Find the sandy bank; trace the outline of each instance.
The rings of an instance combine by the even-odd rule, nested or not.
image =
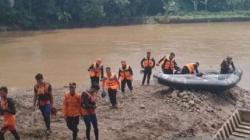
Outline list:
[[[243,89],[236,87],[224,93],[216,94],[207,92],[175,91],[168,91],[168,88],[160,85],[140,86],[136,83],[134,93],[133,95],[128,93],[124,95],[119,93],[118,96],[119,110],[113,110],[109,108],[109,103],[104,99],[99,98],[98,103],[97,114],[99,123],[100,135],[100,140],[168,140],[180,138],[196,138],[200,136],[204,136],[208,137],[213,135],[216,131],[237,107],[247,107],[248,103],[250,100],[249,92]],[[17,115],[17,127],[22,139],[28,140],[39,139],[46,139],[43,131],[45,127],[42,121],[37,117],[37,113],[33,113],[31,109],[33,98],[33,93],[32,89],[14,89],[9,95],[15,99],[18,112]],[[52,128],[53,132],[48,139],[53,140],[67,140],[71,139],[71,134],[67,128],[61,112],[59,112],[57,116],[52,119]],[[54,88],[55,107],[59,109],[61,108],[63,93],[68,90],[64,88]],[[84,140],[85,127],[82,121],[79,126],[80,130],[79,136],[81,140]],[[7,133],[8,137],[11,135]]]

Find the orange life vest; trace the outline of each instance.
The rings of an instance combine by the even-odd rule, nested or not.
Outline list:
[[[186,65],[185,65],[188,69],[189,70],[189,74],[193,74],[195,70],[195,65],[194,67],[195,63],[190,63]]]
[[[111,89],[115,90],[119,88],[119,84],[116,78],[115,79],[116,75],[112,73],[111,76],[107,76],[107,75],[104,77],[105,81],[105,88],[108,89],[110,88]]]
[[[36,90],[38,95],[43,95],[48,94],[49,90],[49,84],[47,83],[45,83],[41,85],[37,84],[35,87]]]
[[[15,114],[14,116],[13,114],[6,112],[4,112],[3,116],[4,120],[3,118],[4,124],[6,126],[12,126],[16,124]],[[1,100],[0,102],[1,108],[5,110],[6,109],[8,109],[8,101],[6,100]]]
[[[149,59],[145,58],[143,62],[143,64],[144,68],[148,67],[152,68],[154,64],[155,63],[151,60],[153,59]]]
[[[174,58],[173,60],[170,60],[166,58],[165,59],[163,62],[164,62],[163,65],[163,69],[168,70],[174,70],[175,65],[174,61],[175,62]]]
[[[39,103],[38,101],[38,103],[41,107],[41,105],[50,104],[49,86],[50,86],[49,83],[44,83],[41,85],[37,84],[35,85],[35,89],[37,92],[38,98]]]
[[[73,96],[69,93],[65,93],[64,97],[63,108],[63,112],[65,116],[69,117],[73,117],[80,116],[81,114],[81,98],[79,93],[75,93]]]
[[[124,70],[121,66],[120,68],[120,72],[121,71],[119,75],[120,75],[121,81],[125,79],[130,80],[134,79],[133,78],[133,77],[130,72],[129,70],[130,66],[128,64]]]
[[[99,77],[100,75],[100,69],[102,66],[103,65],[99,65],[98,68],[96,63],[93,63],[93,67],[94,68],[90,69],[89,73],[90,77]]]

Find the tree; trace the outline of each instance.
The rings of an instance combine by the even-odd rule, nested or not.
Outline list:
[[[166,13],[176,14],[180,12],[198,11],[205,10],[212,12],[234,10],[250,10],[250,0],[0,0],[0,24],[18,26],[24,28],[38,28],[42,26],[53,27],[64,25],[80,26],[81,25],[93,25],[107,23],[116,23],[125,19],[135,18],[139,17],[160,15],[165,12]]]
[[[207,12],[208,8],[208,1],[210,0],[202,0],[199,2],[205,5],[205,9]]]
[[[13,9],[12,9],[10,4],[8,0],[0,0],[0,8],[1,6],[0,11],[0,23],[2,22],[6,22],[4,23],[9,22],[10,22],[10,17],[13,13]]]
[[[219,11],[224,11],[228,9],[227,2],[227,0],[209,0],[207,4],[208,4],[208,11],[214,12]]]
[[[82,4],[80,8],[79,14],[80,18],[80,21],[91,24],[91,23],[95,23],[95,21],[105,16],[103,9],[103,5],[102,4],[99,0],[85,0]]]
[[[57,14],[59,10],[56,5],[56,1],[54,0],[30,0],[31,4],[30,11],[31,9],[30,14],[34,15],[36,22],[40,23],[41,24],[48,24],[52,21],[54,21],[54,22],[58,20],[57,15]]]
[[[195,11],[199,10],[198,9],[199,0],[191,0],[193,4],[194,10]]]
[[[130,17],[131,13],[129,10],[128,5],[129,7],[130,1],[128,0],[105,0],[104,3],[104,10],[106,17],[115,19],[119,19],[125,17]]]
[[[63,11],[61,11],[57,13],[57,18],[60,23],[66,23],[66,24],[70,22],[72,19],[72,17],[70,13]]]
[[[164,4],[162,0],[144,0],[148,3],[147,10],[146,12],[145,10],[145,14],[150,16],[159,14],[164,13]]]
[[[179,9],[179,4],[178,6],[179,3],[173,0],[167,0],[163,1],[165,2],[164,6],[165,4],[164,8],[167,14],[172,14],[177,13],[177,12]]]
[[[250,0],[245,0],[243,6],[244,4],[244,10],[250,10]]]

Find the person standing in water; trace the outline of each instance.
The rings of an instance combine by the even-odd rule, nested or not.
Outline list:
[[[92,88],[96,88],[96,90],[99,90],[100,89],[99,82],[101,80],[102,80],[104,72],[103,71],[103,67],[101,59],[97,59],[99,60],[95,60],[97,61],[91,65],[88,70],[89,72],[91,82],[91,86]]]
[[[99,139],[98,130],[98,124],[95,109],[96,109],[96,105],[97,93],[96,89],[92,88],[91,89],[86,91],[87,92],[82,92],[81,99],[82,113],[82,117],[84,121],[86,128],[86,136],[87,140],[90,140],[91,124],[93,125],[95,137],[95,140],[97,140]]]
[[[46,128],[47,128],[46,131],[47,134],[51,133],[50,122],[51,124],[50,118],[51,110],[53,106],[53,102],[52,87],[50,84],[50,83],[44,81],[43,75],[40,73],[38,73],[35,77],[37,83],[34,87],[34,99],[33,110],[35,110],[37,106],[38,106],[41,112],[45,122]]]
[[[128,87],[131,93],[132,93],[133,89],[132,81],[133,79],[133,72],[132,68],[128,65],[127,64],[125,60],[122,60],[121,63],[121,67],[119,68],[118,77],[118,78],[121,82],[121,90],[124,94],[125,90],[125,89],[126,83]]]
[[[0,103],[0,115],[3,116],[3,124],[4,124],[2,128],[1,127],[0,136],[0,140],[4,140],[4,134],[8,131],[10,131],[13,135],[15,138],[15,140],[20,140],[19,134],[18,133],[16,129],[16,119],[15,117],[16,111],[14,102],[12,98],[9,98],[7,97],[8,91],[7,87],[1,87],[0,90],[0,98],[1,96]]]
[[[145,82],[147,78],[147,82],[148,86],[150,84],[150,80],[152,72],[152,70],[155,66],[155,62],[154,58],[151,58],[151,52],[149,51],[148,50],[147,54],[148,55],[141,60],[141,66],[144,70],[143,71],[144,76],[143,74],[142,85],[146,84],[145,83]]]
[[[69,83],[69,92],[68,92],[64,94],[63,105],[63,111],[65,119],[67,126],[72,132],[72,134],[73,140],[77,140],[77,135],[79,130],[78,129],[79,120],[81,113],[81,97],[80,93],[76,92],[76,83]]]

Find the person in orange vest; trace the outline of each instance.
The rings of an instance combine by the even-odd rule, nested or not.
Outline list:
[[[18,133],[16,129],[16,122],[15,117],[16,111],[14,102],[12,98],[9,98],[7,97],[8,91],[7,87],[1,87],[0,90],[0,98],[1,96],[0,103],[0,115],[4,116],[3,117],[3,122],[4,126],[1,128],[0,135],[0,140],[4,140],[4,134],[8,131],[9,131],[14,135],[15,139],[16,140],[20,140],[19,134]]]
[[[109,98],[112,105],[112,108],[117,108],[117,101],[116,97],[118,89],[119,89],[120,85],[119,81],[117,77],[114,73],[111,73],[111,69],[110,67],[106,67],[106,75],[104,77],[102,87],[103,90],[107,90],[108,92]]]
[[[232,57],[231,56],[227,56],[227,58],[222,61],[221,66],[221,72],[219,73],[224,74],[226,74],[231,73],[235,71],[235,66],[232,60]]]
[[[164,74],[173,74],[174,72],[174,70],[179,71],[180,69],[177,64],[174,58],[175,58],[175,53],[171,52],[168,58],[166,57],[168,56],[165,56],[161,59],[159,61],[157,65],[158,67],[161,63],[161,67]]]
[[[118,78],[121,82],[121,90],[124,94],[125,90],[125,85],[127,84],[128,87],[131,93],[132,93],[133,89],[132,83],[133,77],[133,73],[132,68],[128,65],[127,64],[125,60],[122,60],[121,63],[121,67],[119,69],[118,75],[119,74]]]
[[[199,65],[199,62],[195,62],[197,63],[190,63],[185,65],[182,69],[181,75],[182,74],[200,74],[198,69]]]
[[[100,87],[99,85],[99,81],[102,80],[104,72],[103,71],[103,67],[101,59],[98,59],[97,61],[90,66],[88,70],[89,72],[91,83],[91,87],[93,88],[97,88],[98,91]]]
[[[93,125],[95,137],[95,140],[97,140],[99,139],[98,130],[98,124],[95,109],[96,109],[97,91],[96,89],[92,88],[91,89],[86,91],[87,92],[82,92],[81,98],[82,112],[82,117],[84,121],[86,128],[86,136],[87,140],[91,140],[90,139],[91,123]]]
[[[143,71],[144,75],[143,76],[142,85],[146,84],[145,83],[146,77],[147,79],[147,84],[151,83],[150,82],[151,74],[152,74],[152,70],[155,66],[155,62],[154,58],[151,58],[151,53],[149,50],[147,53],[147,56],[142,59],[141,62],[141,66],[144,70]]]
[[[79,119],[81,115],[81,97],[80,93],[76,92],[76,83],[69,83],[69,92],[67,92],[64,94],[63,105],[63,112],[67,126],[72,132],[72,134],[73,140],[76,140],[77,138],[78,129]]]
[[[47,130],[46,131],[47,134],[51,133],[50,122],[51,109],[53,108],[53,103],[52,86],[51,87],[50,83],[44,81],[43,75],[40,73],[38,73],[35,77],[37,83],[34,87],[34,99],[33,110],[35,110],[37,106],[38,106],[41,112],[44,119]]]

